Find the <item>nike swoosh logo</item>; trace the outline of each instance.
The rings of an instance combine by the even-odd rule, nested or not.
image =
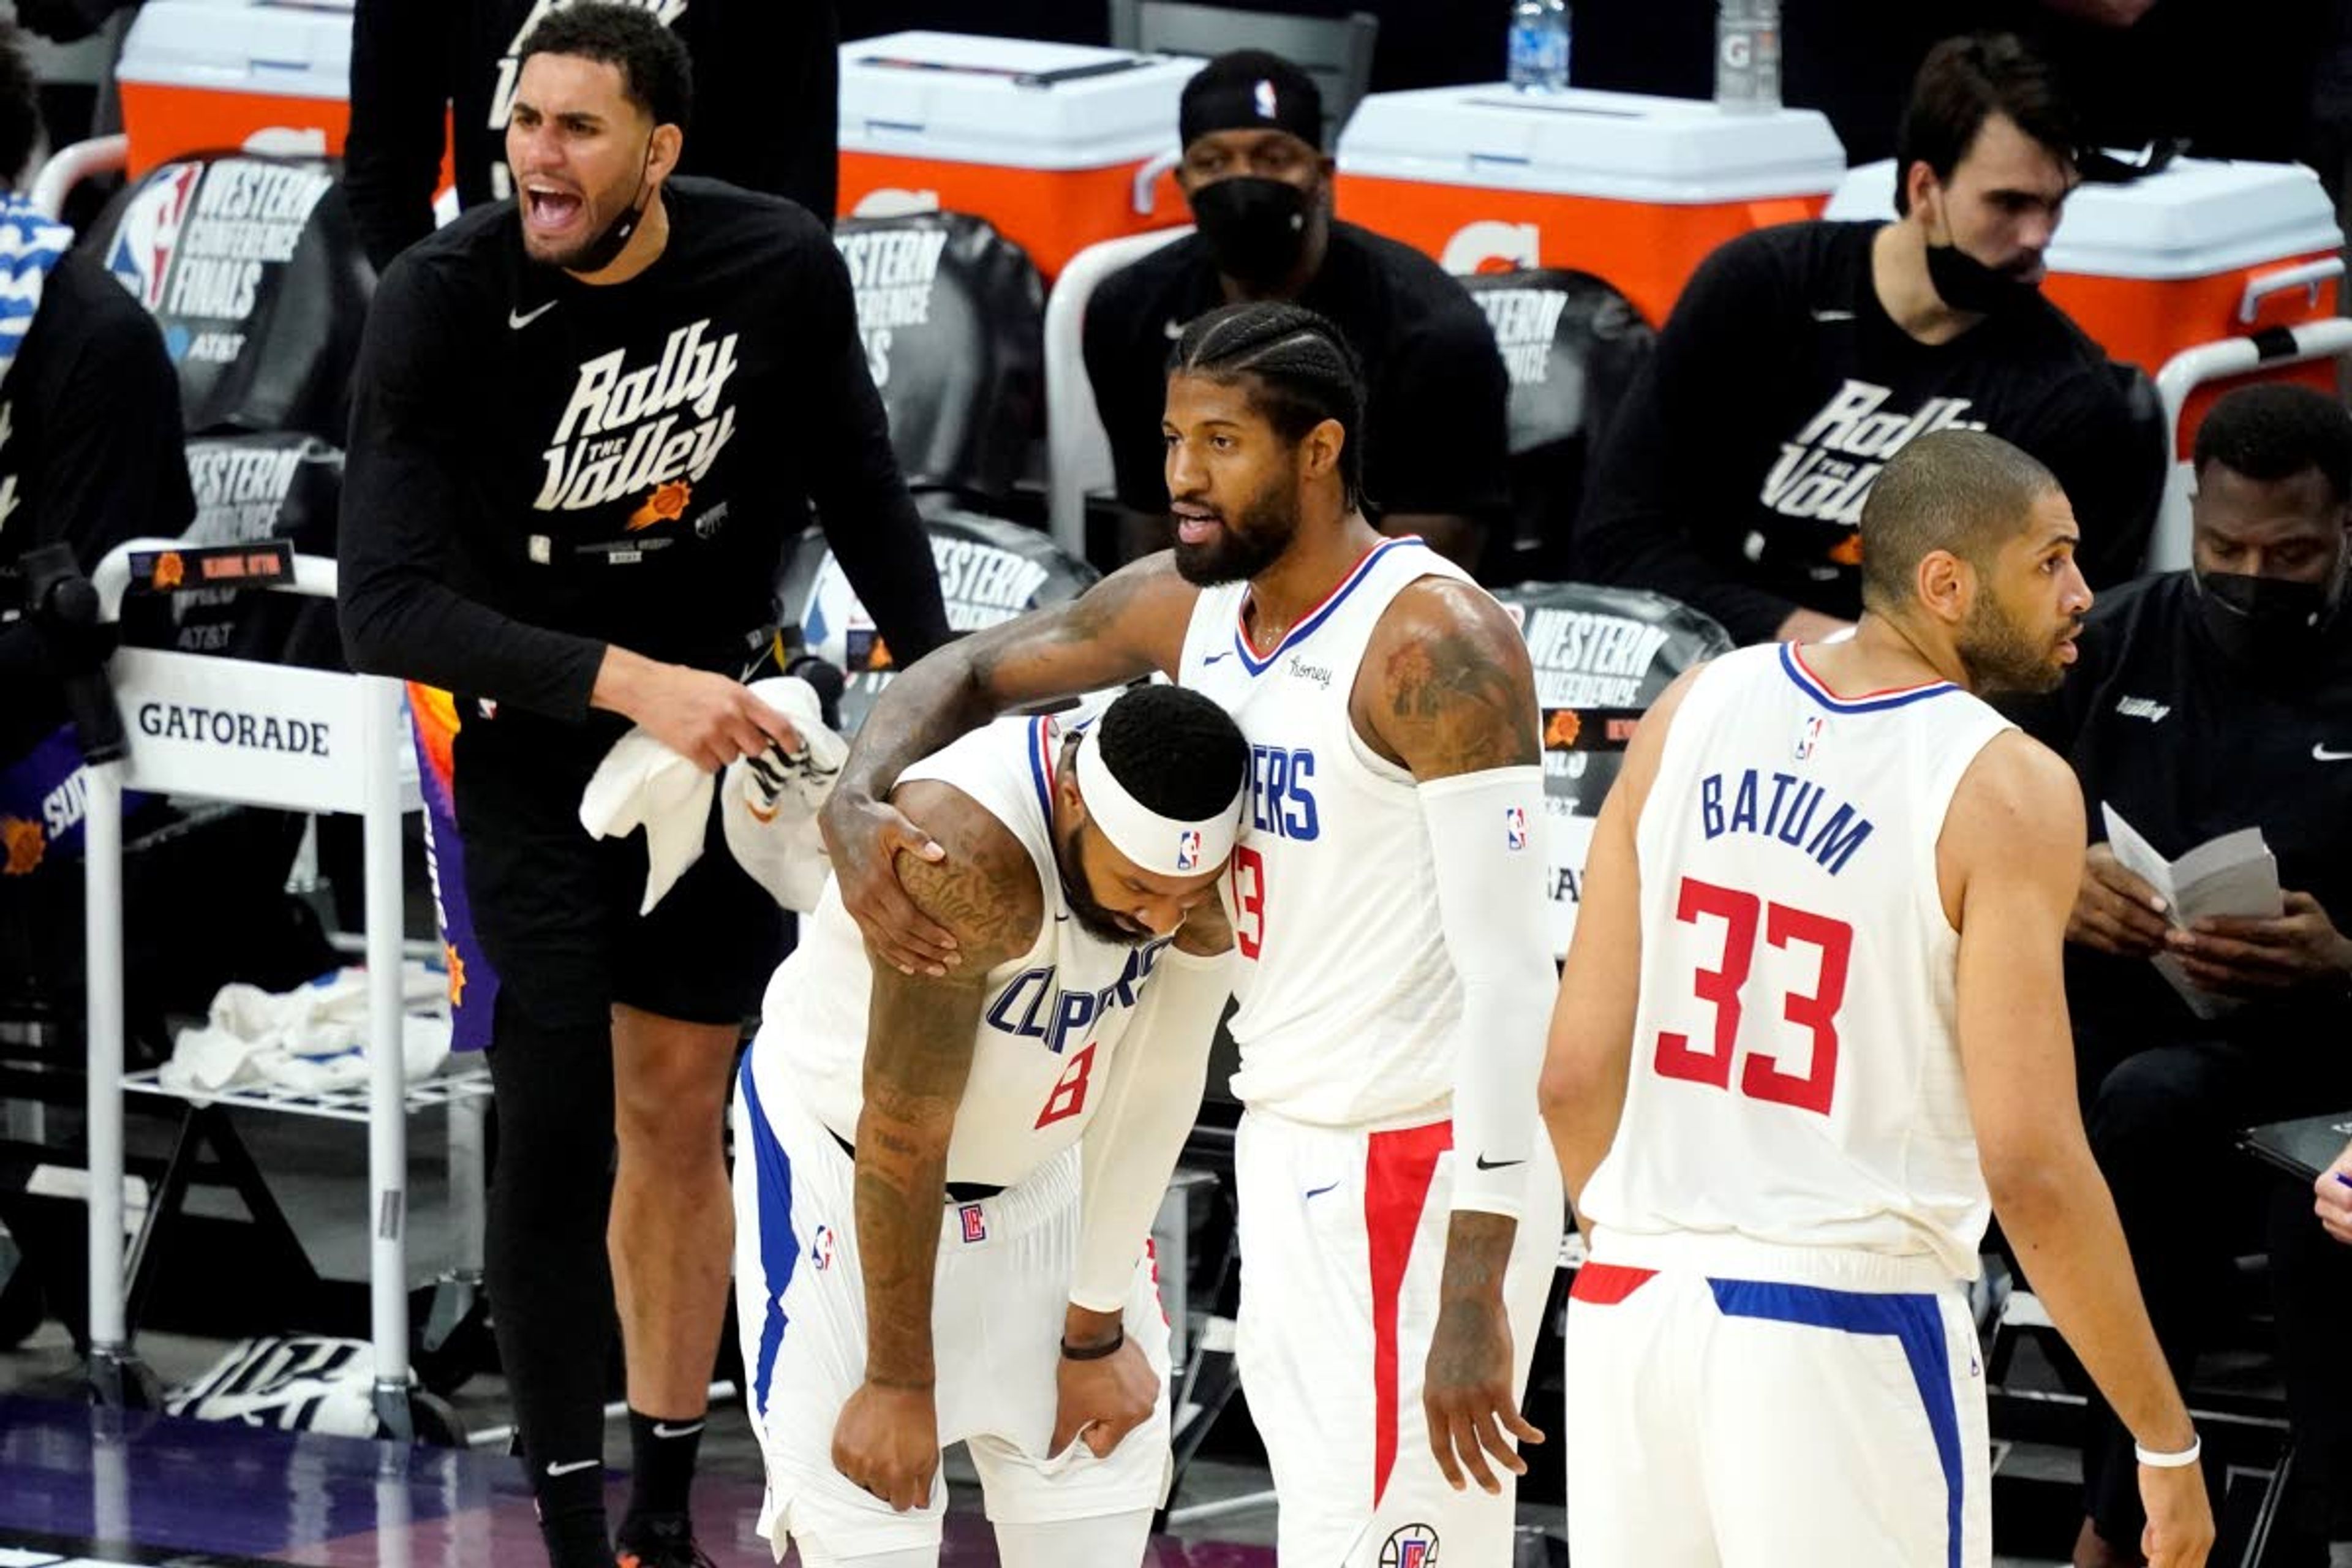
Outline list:
[[[1525,1158],[1502,1161],[1490,1161],[1482,1152],[1475,1161],[1475,1168],[1482,1172],[1510,1167],[1528,1163]]]
[[[705,1421],[698,1421],[689,1425],[672,1427],[657,1421],[651,1433],[655,1437],[663,1439],[687,1436],[701,1432],[706,1425]]]
[[[601,1459],[591,1458],[564,1464],[549,1463],[545,1468],[546,1474],[551,1478],[558,1478],[600,1465]]]
[[[1171,342],[1181,340],[1185,331],[1185,324],[1171,318],[1165,321],[1163,330],[1167,339]]]
[[[554,307],[557,301],[551,300],[526,313],[510,310],[509,322],[510,329],[519,331],[528,326]]]
[[[1335,1182],[1318,1188],[1307,1191],[1304,1194],[1305,1199],[1311,1199],[1334,1190],[1339,1184]]]
[[[1202,664],[1204,668],[1232,657],[1231,650],[1203,657]]]
[[[1816,322],[1829,323],[1855,321],[1855,313],[1850,310],[1825,309],[1815,309],[1809,313]]]
[[[2322,743],[2315,743],[2312,753],[2315,760],[2324,762],[2352,760],[2352,751],[2331,751]]]

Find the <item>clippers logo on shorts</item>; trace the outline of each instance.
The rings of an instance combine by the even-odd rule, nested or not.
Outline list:
[[[124,210],[107,263],[108,269],[151,311],[161,311],[170,265],[202,174],[202,165],[191,163],[166,166],[140,189]]]
[[[1129,952],[1118,981],[1098,991],[1068,991],[1056,987],[1057,967],[1048,965],[1024,971],[1006,983],[985,1014],[987,1025],[1004,1034],[1044,1040],[1050,1053],[1061,1056],[1074,1040],[1082,1044],[1115,1008],[1136,1006],[1141,987],[1173,937],[1156,939]]]
[[[1197,831],[1188,830],[1179,833],[1176,865],[1178,871],[1187,872],[1196,870],[1200,862],[1202,848],[1201,836]]]
[[[959,1211],[962,1239],[967,1245],[985,1241],[987,1235],[983,1207],[977,1203],[960,1205]]]
[[[637,496],[642,502],[626,524],[633,531],[682,516],[693,485],[704,479],[735,432],[735,408],[720,405],[725,386],[738,369],[736,332],[710,342],[711,320],[706,318],[670,332],[657,358],[633,370],[626,367],[626,351],[617,349],[584,363],[545,456],[546,478],[533,509],[543,511],[590,510]]]
[[[1762,484],[1759,499],[1764,506],[1786,517],[1858,526],[1864,500],[1885,463],[1916,437],[1946,428],[1983,430],[1984,422],[1965,417],[1970,399],[1937,396],[1912,412],[1880,412],[1892,395],[1889,388],[1848,378],[1782,450]],[[1858,548],[1850,562],[1832,552],[1842,564],[1859,564]],[[1837,548],[1841,553],[1855,542],[1850,539]]]
[[[1826,719],[1820,715],[1811,715],[1801,721],[1798,737],[1793,749],[1793,757],[1800,762],[1809,761],[1815,752],[1825,730]]]
[[[1511,805],[1504,810],[1507,851],[1517,853],[1525,849],[1528,841],[1528,829],[1524,808]]]
[[[1439,1568],[1439,1539],[1434,1528],[1423,1524],[1408,1524],[1392,1532],[1383,1544],[1379,1560],[1379,1568]]]

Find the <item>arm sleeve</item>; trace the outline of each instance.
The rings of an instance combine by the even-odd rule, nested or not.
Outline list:
[[[1128,1300],[1134,1267],[1200,1106],[1214,1031],[1231,991],[1231,952],[1209,957],[1185,953],[1171,946],[1162,952],[1141,1012],[1129,1026],[1100,1105],[1084,1134],[1079,1234],[1070,1300],[1087,1310],[1115,1313]]]
[[[1509,466],[1508,379],[1492,332],[1475,309],[1437,317],[1402,343],[1385,371],[1368,420],[1366,462],[1370,500],[1381,514],[1437,514],[1492,523],[1507,510]]]
[[[931,550],[898,465],[884,408],[875,386],[856,326],[856,308],[846,266],[821,227],[807,230],[807,287],[794,304],[816,326],[816,363],[833,368],[814,373],[804,421],[812,495],[828,543],[902,668],[947,640],[949,630]]]
[[[1750,512],[1752,495],[1727,506],[1719,472],[1705,460],[1710,435],[1754,419],[1731,401],[1774,353],[1758,329],[1798,307],[1781,295],[1755,248],[1734,242],[1710,256],[1681,295],[1649,358],[1635,377],[1601,447],[1574,531],[1574,571],[1593,581],[1652,589],[1713,616],[1741,644],[1769,640],[1797,605],[1791,600],[1746,584],[1723,563],[1725,554],[1704,548],[1704,531],[1738,529]]]
[[[456,427],[453,391],[479,370],[465,356],[463,333],[435,305],[427,285],[414,266],[403,262],[387,275],[369,311],[357,373],[341,512],[339,609],[345,650],[354,670],[420,680],[457,692],[490,696],[562,721],[584,719],[606,645],[599,641],[533,626],[497,612],[455,585],[468,581],[458,537],[470,499],[453,468],[467,447]]]
[[[2067,495],[2084,535],[2078,557],[2084,577],[2094,589],[2112,588],[2139,574],[2164,483],[2166,462],[2157,421],[2144,426],[2135,422],[2129,399],[2105,374],[2074,379],[2042,415],[2042,424],[2024,444],[2051,468]]]
[[[1164,363],[1141,364],[1141,355],[1126,345],[1140,340],[1131,328],[1141,305],[1129,269],[1107,278],[1087,304],[1082,326],[1082,351],[1087,375],[1111,452],[1116,496],[1123,508],[1154,516],[1167,512],[1169,502],[1165,480],[1165,448],[1160,434],[1164,410]]]
[[[1464,1003],[1454,1042],[1454,1208],[1517,1215],[1528,1173],[1524,1168],[1543,1138],[1536,1098],[1557,974],[1549,947],[1545,878],[1545,805],[1541,768],[1524,764],[1421,783],[1417,790],[1431,840],[1444,943],[1463,985]]]
[[[446,0],[357,0],[353,14],[350,79],[351,121],[342,182],[354,225],[371,262],[381,274],[400,251],[434,230],[433,199],[446,139],[445,111],[448,98],[447,66],[454,21]]]

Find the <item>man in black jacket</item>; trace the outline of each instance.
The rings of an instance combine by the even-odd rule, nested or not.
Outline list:
[[[0,196],[0,263],[9,285],[0,295],[0,567],[14,567],[27,550],[67,542],[85,572],[118,543],[137,537],[177,537],[194,519],[194,505],[184,446],[178,382],[155,321],[89,253],[68,251],[74,237],[11,188]],[[0,765],[18,759],[65,720],[63,695],[39,635],[0,600]],[[16,30],[0,27],[0,185],[14,186],[34,172],[27,166],[41,138],[36,84]]]
[[[1571,565],[1578,575],[1657,590],[1708,613],[1743,643],[1824,637],[1858,615],[1860,508],[1883,465],[1912,437],[1944,427],[1986,429],[2036,456],[2060,478],[2084,532],[2080,564],[2094,587],[2123,581],[2137,569],[2163,470],[2158,446],[2136,429],[2105,357],[2038,292],[2047,249],[2074,181],[2072,124],[2046,68],[2011,37],[1949,39],[1931,51],[1917,78],[1900,138],[1896,221],[1888,224],[1802,223],[1761,231],[1725,244],[1694,275],[1611,427],[1578,520]]]
[[[2352,616],[2343,610],[2352,543],[2352,415],[2327,395],[2271,382],[2225,395],[2199,429],[2192,571],[2153,575],[2101,597],[2079,639],[2080,663],[2058,693],[2017,717],[2075,768],[2095,837],[2069,929],[2068,988],[2093,1145],[2112,1187],[2156,1330],[2178,1376],[2185,1380],[2226,1296],[2234,1242],[2259,1229],[2261,1205],[2232,1138],[2246,1124],[2352,1107]],[[2174,859],[2222,834],[2257,826],[2274,857],[2284,905],[2278,918],[2172,924],[2153,889],[2121,865],[2100,824],[2109,809],[2162,856]],[[2338,1487],[2352,1458],[2352,1410],[2295,1368],[2342,1363],[2343,1300],[2294,1286],[2283,1270],[2280,1314],[2303,1479]],[[2099,1436],[2086,1455],[2087,1519],[2075,1561],[2088,1568],[2133,1563],[2141,1528],[2129,1437],[2099,1405]],[[2285,1205],[2274,1251],[2310,1227],[2310,1194]],[[2335,1530],[2352,1523],[2339,1494]]]
[[[374,298],[358,373],[342,514],[341,625],[354,668],[422,680],[457,694],[456,805],[478,935],[500,980],[489,1058],[503,1140],[490,1198],[488,1283],[526,1458],[555,1568],[611,1568],[601,1494],[602,1385],[614,1292],[627,1355],[636,1492],[620,1531],[624,1558],[647,1566],[696,1562],[685,1505],[729,1280],[731,1204],[720,1155],[719,1121],[739,1031],[782,952],[778,907],[724,852],[706,853],[648,913],[638,912],[648,864],[641,840],[591,841],[578,821],[583,785],[630,721],[708,770],[797,737],[734,679],[772,623],[779,551],[817,505],[830,542],[893,648],[916,658],[947,635],[931,556],[899,475],[859,342],[846,272],[823,226],[789,202],[676,174],[691,88],[684,46],[640,7],[583,3],[551,16],[525,42],[506,143],[520,198],[478,209],[401,256]]]
[[[526,35],[568,0],[355,0],[350,90],[352,119],[346,151],[345,192],[368,255],[380,272],[404,247],[433,231],[433,197],[451,131],[459,204],[469,208],[514,194],[503,144]],[[829,226],[835,216],[837,180],[837,27],[832,0],[631,0],[671,27],[687,45],[698,78],[698,128],[681,170],[791,198]]]

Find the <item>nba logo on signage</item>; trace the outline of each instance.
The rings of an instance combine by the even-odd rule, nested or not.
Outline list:
[[[107,268],[151,312],[162,310],[170,264],[203,170],[200,164],[190,163],[166,166],[150,178],[123,210],[114,244],[107,256]]]
[[[1517,852],[1527,848],[1528,837],[1525,813],[1522,807],[1513,806],[1506,808],[1505,816],[1507,849],[1512,852]]]
[[[968,1244],[980,1242],[987,1239],[983,1207],[977,1204],[969,1204],[961,1206],[959,1210],[963,1241]]]
[[[1793,751],[1795,759],[1801,762],[1810,759],[1817,748],[1825,728],[1825,717],[1817,714],[1809,716],[1801,721],[1799,733]]]
[[[1192,830],[1180,832],[1177,852],[1176,868],[1181,873],[1197,869],[1201,857],[1202,843],[1199,832]]]

